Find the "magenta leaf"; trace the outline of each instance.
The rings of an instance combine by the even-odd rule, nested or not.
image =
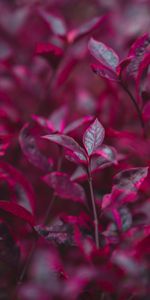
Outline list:
[[[149,167],[140,167],[138,168],[133,168],[121,171],[121,172],[117,174],[114,178],[114,183],[115,183],[113,187],[111,196],[112,202],[113,203],[117,203],[120,205],[124,203],[134,202],[137,197],[138,191],[141,185],[144,181],[148,174],[148,171]]]
[[[124,206],[120,207],[122,208],[116,209],[112,209],[112,214],[116,227],[116,231],[119,230],[117,231],[124,232],[126,231],[131,227],[132,223],[132,216],[128,208]]]
[[[77,154],[76,156],[76,153],[69,150],[66,150],[65,153],[65,158],[68,160],[77,164],[87,164],[87,161],[84,157],[80,156],[80,158]]]
[[[87,116],[83,117],[72,122],[68,125],[66,126],[63,132],[65,133],[63,134],[67,134],[74,130],[75,130],[87,123],[93,120],[93,116]]]
[[[91,67],[94,73],[98,76],[108,79],[112,81],[119,81],[118,74],[116,73],[112,70],[106,67],[105,67],[101,64],[92,64]]]
[[[147,69],[150,64],[150,52],[148,53],[146,53],[139,64],[139,66],[136,78],[136,90],[137,100],[139,104],[142,104],[141,91],[141,80],[144,73]]]
[[[0,156],[4,156],[6,153],[7,148],[8,148],[11,141],[11,137],[12,139],[11,135],[4,134],[0,134]]]
[[[32,115],[32,119],[40,126],[45,129],[48,129],[49,132],[53,132],[54,130],[53,126],[50,121],[46,118],[38,115]]]
[[[28,223],[32,226],[34,225],[34,218],[32,214],[27,210],[21,206],[16,203],[12,202],[11,202],[0,200],[0,210],[4,211],[5,212],[9,213],[14,216],[15,216],[24,221]]]
[[[130,51],[129,52],[128,56],[132,56],[133,58],[127,69],[127,72],[129,76],[131,76],[135,77],[139,67],[139,65],[142,60],[144,55],[149,52],[148,47],[150,44],[150,36],[148,34],[144,34],[144,35],[140,37],[135,41],[131,47]]]
[[[63,132],[64,129],[66,124],[66,119],[68,114],[68,110],[67,106],[63,105],[65,106],[62,106],[54,111],[49,117],[47,121],[47,124],[51,123],[50,124],[50,126],[52,126],[54,132]]]
[[[148,175],[148,171],[149,167],[140,167],[138,168],[133,168],[125,170],[122,171],[115,176],[114,179],[115,186],[116,186],[122,190],[126,190],[126,191],[130,190],[137,191],[140,187],[143,182],[147,176]]]
[[[21,148],[24,154],[30,163],[37,167],[43,171],[45,172],[49,172],[52,169],[53,163],[51,159],[49,159],[41,153],[37,146],[35,138],[30,133],[30,125],[28,124],[26,124],[22,129],[19,136],[19,140]]]
[[[93,154],[94,155],[99,155],[106,159],[107,160],[115,164],[117,164],[117,153],[114,147],[109,146],[105,145],[103,145],[99,147]]]
[[[52,135],[47,135],[42,138],[44,138],[49,140],[61,146],[62,146],[67,149],[72,151],[79,159],[86,161],[86,154],[83,148],[71,137],[66,135],[60,134],[50,134]]]
[[[58,220],[56,219],[51,226],[44,227],[39,225],[34,227],[38,234],[47,240],[57,245],[63,246],[61,245],[70,246],[74,245],[73,236],[73,227],[71,224],[67,224],[62,221],[58,219]]]
[[[127,67],[129,65],[133,58],[133,56],[128,56],[128,57],[124,59],[121,61],[120,62],[116,69],[118,77],[120,76],[121,78],[122,73]]]
[[[91,158],[90,165],[91,169],[91,173],[94,173],[98,171],[99,170],[103,170],[103,169],[108,167],[112,165],[112,162],[111,162],[107,160],[101,156],[92,156]],[[85,180],[89,177],[88,176],[86,169],[81,166],[79,166],[73,173],[71,177],[71,178],[73,181],[76,180]]]
[[[53,14],[44,10],[40,9],[39,12],[42,17],[46,22],[47,23],[54,34],[61,37],[65,37],[67,32],[66,24],[65,24],[64,20],[56,15]]]
[[[60,196],[58,197],[69,199],[74,201],[77,202],[85,203],[85,198],[86,200],[84,189],[78,184],[71,181],[69,176],[65,173],[58,172],[54,172],[52,173],[47,175],[43,178],[46,183],[52,188],[54,189],[56,195]]]
[[[114,52],[114,50],[106,46],[104,43],[96,41],[95,39],[91,38],[88,45],[88,48],[92,56],[97,59],[100,63],[101,64],[105,66],[110,68],[111,70],[116,71],[116,69],[119,63],[119,59],[118,55]]]
[[[95,17],[91,20],[86,22],[87,23],[82,24],[81,26],[75,29],[72,29],[67,35],[67,39],[69,43],[72,43],[76,41],[82,37],[90,33],[94,30],[97,29],[104,20],[106,18],[103,16],[101,17]]]
[[[95,119],[95,120],[87,129],[84,134],[83,139],[83,143],[86,150],[89,156],[95,152],[102,143],[104,139],[105,133],[105,131],[103,127],[99,121],[97,120],[99,119]]]
[[[38,43],[35,51],[36,55],[38,55],[46,59],[53,67],[57,67],[57,66],[59,63],[63,55],[63,50],[59,47],[53,44],[49,43],[39,43],[39,45]]]
[[[150,120],[150,101],[148,101],[144,107],[143,110],[143,112],[142,112],[144,120],[146,121]]]
[[[13,190],[13,200],[19,202],[19,204],[31,212],[34,211],[35,205],[35,197],[34,192],[32,187],[28,181],[21,172],[9,164],[1,161],[0,164],[0,180],[8,183],[10,190]]]

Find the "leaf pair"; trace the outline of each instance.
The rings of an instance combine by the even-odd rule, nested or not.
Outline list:
[[[132,45],[128,55],[124,60],[120,61],[119,57],[115,51],[104,44],[104,43],[96,41],[95,39],[91,38],[88,45],[89,50],[92,56],[98,61],[98,65],[92,65],[92,68],[95,73],[100,76],[109,79],[109,80],[120,81],[120,77],[122,72],[126,67],[127,69],[127,77],[131,76],[136,78],[138,73],[140,73],[139,66],[142,61],[145,54],[149,53],[150,37],[148,34],[144,34],[144,35],[137,39]]]
[[[45,138],[53,142],[54,142],[68,150],[73,154],[82,162],[87,162],[89,157],[93,154],[95,153],[95,152],[102,143],[104,138],[105,132],[103,127],[100,122],[96,119],[87,129],[84,134],[83,139],[84,148],[81,147],[72,137],[62,134],[53,134],[45,136],[43,137]]]

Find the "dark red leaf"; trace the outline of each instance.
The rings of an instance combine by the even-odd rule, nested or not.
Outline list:
[[[121,171],[121,172],[116,175],[115,175],[114,179],[115,187],[116,185],[119,189],[128,191],[129,190],[137,191],[140,187],[143,182],[147,176],[148,175],[148,171],[149,167],[140,167],[138,168],[133,168]]]
[[[69,150],[70,150],[80,159],[84,161],[86,161],[86,153],[85,153],[83,148],[71,137],[66,135],[60,134],[50,134],[52,135],[47,135],[42,138],[44,138],[49,140]]]
[[[53,163],[51,159],[49,159],[41,153],[37,146],[35,138],[30,133],[30,125],[28,124],[26,124],[22,129],[19,136],[19,140],[21,148],[24,154],[27,158],[30,163],[39,168],[43,171],[45,172],[49,172],[52,169]]]
[[[85,198],[86,200],[84,189],[78,184],[71,181],[69,176],[67,174],[59,172],[54,172],[52,173],[47,175],[43,178],[46,183],[52,188],[54,189],[56,195],[60,196],[58,197],[69,199],[74,201],[77,202],[85,203]]]
[[[62,246],[63,245],[70,246],[74,245],[73,236],[73,226],[70,224],[65,224],[63,221],[59,220],[55,220],[51,226],[44,227],[39,225],[34,227],[38,234],[44,238],[48,241],[50,241],[55,244],[58,245]]]
[[[132,45],[128,55],[130,58],[130,56],[133,57],[133,58],[127,69],[127,72],[129,76],[131,76],[135,77],[139,67],[140,62],[142,61],[143,57],[149,50],[148,51],[148,47],[150,44],[150,37],[147,33],[137,39]]]
[[[59,63],[63,55],[63,50],[59,47],[53,44],[49,43],[39,43],[37,46],[35,51],[36,55],[38,55],[46,59],[53,67],[57,67],[57,66]]]
[[[4,134],[0,134],[0,156],[1,156],[5,155],[7,148],[8,148],[11,141],[12,137],[11,135]]]
[[[100,64],[92,64],[91,67],[94,73],[98,76],[108,79],[112,81],[119,81],[118,74],[116,73],[112,70]]]
[[[150,52],[148,53],[146,53],[139,64],[139,66],[136,78],[136,90],[137,100],[140,105],[142,104],[141,91],[141,82],[142,76],[144,72],[144,70],[145,72],[150,64]]]
[[[24,208],[21,206],[13,202],[11,202],[0,200],[0,210],[4,211],[11,214],[11,215],[15,216],[24,221],[28,223],[32,226],[34,225],[34,218],[32,214]]]
[[[83,117],[72,122],[68,125],[66,126],[63,132],[65,133],[63,134],[67,134],[74,130],[75,130],[87,123],[93,120],[93,116],[87,116]]]
[[[16,197],[14,197],[14,200],[18,202],[19,202],[19,204],[30,211],[34,211],[35,205],[35,197],[34,192],[32,187],[28,181],[21,172],[9,164],[1,161],[0,164],[0,180],[4,180],[4,181],[8,182],[9,188],[12,189],[13,189],[13,195],[15,192]]]
[[[92,20],[88,21],[80,26],[80,27],[74,29],[70,31],[67,35],[67,39],[69,43],[72,43],[76,41],[82,37],[90,33],[99,27],[103,21],[104,21],[106,17],[104,16],[100,16],[102,17],[94,17]]]

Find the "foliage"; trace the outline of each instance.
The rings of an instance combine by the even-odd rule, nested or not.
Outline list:
[[[149,86],[150,72],[150,37],[149,0],[113,0],[109,1],[97,0],[87,1],[71,0],[32,1],[22,0],[4,1],[0,0],[0,181],[0,300],[91,300],[148,300],[150,293],[149,281],[150,271],[150,177],[149,173],[150,157],[150,90]]]

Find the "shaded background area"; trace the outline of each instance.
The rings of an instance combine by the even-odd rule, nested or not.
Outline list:
[[[87,47],[89,39],[93,37],[114,49],[122,61],[126,57],[133,42],[140,36],[149,31],[150,25],[150,0],[136,0],[46,0],[40,1],[32,0],[0,1],[0,6],[0,196],[0,200],[15,203],[26,209],[34,216],[36,225],[42,224],[50,200],[53,192],[43,181],[43,176],[51,170],[56,170],[60,153],[57,146],[41,138],[53,126],[55,132],[64,130],[71,122],[89,115],[98,118],[106,130],[105,142],[117,149],[119,160],[118,165],[112,165],[94,175],[94,189],[98,201],[111,192],[114,174],[125,168],[149,166],[150,156],[149,130],[150,126],[150,90],[149,83],[150,75],[147,69],[142,79],[140,93],[143,103],[143,115],[147,132],[147,142],[143,139],[139,122],[136,112],[128,96],[119,85],[119,84],[97,76],[92,72],[90,65],[94,60],[90,55]],[[148,178],[139,197],[144,200],[144,205],[138,202],[137,206],[132,206],[126,211],[130,232],[124,232],[122,237],[113,236],[112,240],[108,242],[107,237],[101,236],[103,247],[98,254],[93,247],[93,241],[87,239],[77,247],[72,244],[72,231],[67,237],[69,245],[53,245],[43,239],[39,239],[21,285],[17,289],[16,300],[85,299],[118,300],[130,300],[130,294],[134,296],[133,300],[148,300],[149,259],[149,234],[143,226],[139,235],[137,226],[149,224],[150,195]],[[30,226],[32,222],[29,216],[20,217],[16,207],[15,214],[0,210],[0,300],[10,299],[34,242],[34,234]],[[61,214],[73,216],[81,216],[81,220],[72,220],[67,222],[83,225],[83,234],[91,233],[91,225],[87,211],[83,209],[82,205],[58,197],[52,210],[50,224]],[[85,123],[73,131],[69,134],[82,144],[82,136],[89,123]],[[77,167],[71,162],[63,158],[61,170],[72,176]],[[111,216],[104,216],[100,225],[101,232],[107,231],[112,225]],[[134,79],[130,79],[126,82],[133,94],[136,95]],[[86,181],[81,182],[88,198],[88,187]],[[22,147],[20,133],[23,128],[27,128],[24,134]],[[115,249],[120,255],[120,261],[116,259]],[[130,216],[131,211],[134,216],[132,224]],[[135,255],[135,247],[139,249]],[[79,183],[81,178],[76,178]],[[99,274],[96,267],[99,266]]]

